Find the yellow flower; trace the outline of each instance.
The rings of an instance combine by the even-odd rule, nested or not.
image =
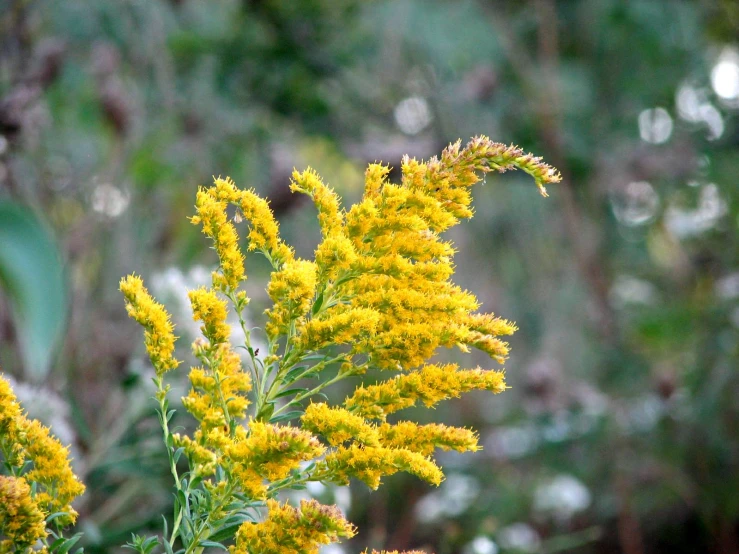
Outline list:
[[[196,207],[197,215],[191,218],[192,224],[202,224],[203,233],[212,239],[220,261],[220,273],[216,272],[213,276],[213,285],[224,292],[229,292],[237,289],[241,281],[245,279],[244,264],[244,258],[238,246],[238,237],[235,227],[228,219],[226,209],[229,201],[219,199],[219,189],[229,191],[232,184],[222,180],[217,182],[216,188],[207,189],[201,188],[196,195]],[[232,198],[227,193],[227,198]]]
[[[193,320],[203,322],[201,330],[206,338],[210,341],[211,345],[216,345],[224,342],[228,340],[231,331],[229,326],[226,322],[227,316],[227,304],[225,300],[220,299],[215,291],[202,288],[188,292],[188,296],[190,300],[193,313]]]
[[[276,221],[267,201],[261,198],[252,190],[240,191],[239,205],[251,228],[249,235],[249,250],[259,250],[267,253],[278,266],[293,259],[293,251],[279,238],[279,227]]]
[[[244,418],[249,403],[246,395],[251,389],[251,381],[249,375],[243,371],[239,355],[231,349],[230,344],[226,343],[218,346],[217,350],[212,354],[213,365],[207,369],[199,367],[193,368],[189,375],[192,387],[188,395],[182,399],[184,407],[200,422],[205,433],[216,427],[229,426],[231,418]]]
[[[443,474],[440,468],[428,457],[404,448],[391,448],[367,446],[353,444],[347,447],[340,447],[326,455],[325,459],[317,465],[320,469],[326,469],[329,476],[328,480],[344,485],[349,483],[350,478],[357,478],[364,482],[372,489],[377,489],[383,476],[388,476],[403,471],[410,473],[434,485],[439,485],[443,479]]]
[[[327,346],[353,343],[353,352],[361,352],[366,351],[370,348],[380,316],[377,311],[363,308],[355,308],[339,305],[324,312],[317,318],[313,318],[301,328],[301,332],[296,341],[303,350],[318,350]]]
[[[273,308],[267,311],[269,321],[266,326],[266,331],[269,337],[273,339],[279,335],[287,332],[291,324],[306,314],[310,310],[315,293],[317,279],[315,263],[303,260],[292,260],[285,263],[281,269],[272,273],[272,277],[267,289],[270,297],[274,302]]]
[[[352,395],[346,399],[344,404],[347,409],[366,418],[384,419],[387,415],[415,405],[418,400],[430,407],[443,400],[458,397],[463,393],[473,390],[487,390],[497,394],[506,389],[504,372],[478,369],[466,370],[459,370],[455,364],[426,365],[419,370],[404,374],[375,385],[358,387]]]
[[[236,543],[232,550],[234,554],[258,553],[263,554],[317,554],[321,546],[337,542],[340,537],[351,538],[356,532],[354,527],[346,521],[340,511],[334,506],[321,505],[314,500],[302,500],[299,509],[271,500],[267,500],[268,518],[257,524],[245,522],[236,533]]]
[[[0,475],[0,537],[6,537],[6,546],[0,541],[0,552],[14,552],[16,547],[22,551],[29,546],[33,545],[36,541],[46,536],[45,516],[32,497],[31,489],[25,478]]]
[[[3,451],[11,453],[6,463],[19,469],[26,466],[27,470],[23,476],[25,483],[34,484],[33,500],[41,512],[47,515],[56,512],[67,512],[67,516],[58,518],[60,525],[69,525],[75,521],[77,513],[71,506],[71,502],[77,497],[83,494],[85,487],[78,479],[71,469],[68,450],[55,438],[51,435],[49,429],[35,420],[29,420],[23,414],[8,382],[0,376],[0,442],[3,446]],[[18,487],[23,488],[22,484],[14,483],[13,487]],[[5,482],[6,487],[12,486]]]
[[[315,459],[323,454],[325,449],[315,437],[307,431],[292,427],[266,424],[253,419],[249,424],[249,436],[242,441],[235,443],[229,450],[228,455],[235,466],[250,470],[267,479],[274,481],[285,478],[292,470],[298,468],[301,462]]]
[[[377,429],[367,423],[365,419],[342,408],[333,408],[324,403],[315,403],[309,405],[301,419],[304,428],[312,432],[324,436],[331,446],[339,445],[349,440],[354,440],[361,443],[376,446],[380,444]]]
[[[332,189],[325,185],[313,168],[309,168],[301,173],[293,171],[290,189],[295,192],[298,192],[309,195],[313,200],[318,211],[318,218],[321,229],[324,236],[328,236],[335,232],[339,231],[343,226],[343,217],[338,196]]]
[[[171,322],[170,317],[162,305],[155,301],[144,286],[140,277],[132,274],[121,280],[120,289],[126,300],[126,308],[129,316],[144,327],[144,339],[145,345],[157,375],[161,377],[164,373],[177,367],[180,362],[173,357],[175,345],[174,326]]]
[[[461,452],[479,450],[477,435],[472,430],[438,424],[419,425],[408,420],[391,425],[386,423],[380,426],[378,430],[383,446],[391,448],[404,448],[427,456],[433,453],[434,449],[438,447],[444,450],[455,450]]]

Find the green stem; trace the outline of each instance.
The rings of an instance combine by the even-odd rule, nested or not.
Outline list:
[[[357,367],[350,371],[344,372],[339,371],[336,376],[331,379],[320,384],[312,390],[296,395],[292,400],[292,401],[278,409],[272,414],[272,418],[282,412],[293,404],[301,401],[319,392],[325,388],[342,380],[350,376],[360,373],[366,366],[366,363]]]
[[[237,300],[234,293],[236,291],[229,291],[226,295],[234,307],[234,309],[239,320],[240,326],[245,338],[245,344],[251,360],[251,369],[254,379],[256,391],[261,389],[260,377],[250,338],[252,333],[247,329],[245,320],[243,316],[243,308]]]

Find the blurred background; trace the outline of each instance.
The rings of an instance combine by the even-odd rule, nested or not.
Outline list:
[[[136,270],[175,315],[184,358],[197,327],[190,319],[184,291],[207,281],[215,256],[190,222],[196,188],[221,174],[270,198],[288,241],[307,257],[319,238],[313,206],[288,193],[289,172],[312,164],[349,203],[361,196],[364,165],[378,159],[397,167],[403,154],[429,158],[451,141],[482,134],[529,149],[560,169],[564,178],[544,200],[524,174],[491,175],[474,190],[476,217],[449,233],[458,246],[456,282],[477,293],[485,308],[519,323],[506,373],[512,389],[500,396],[476,395],[407,417],[476,427],[485,450],[474,455],[440,455],[448,478],[437,490],[401,474],[371,495],[362,484],[333,490],[317,485],[309,491],[325,502],[336,502],[361,529],[356,539],[325,553],[358,552],[366,547],[421,548],[438,553],[739,553],[739,4],[734,0],[575,0],[559,1],[411,0],[364,2],[357,0],[167,0],[0,0],[0,364],[33,417],[42,418],[71,449],[88,491],[78,505],[85,549],[91,553],[117,552],[133,531],[158,530],[172,500],[139,327],[127,319],[117,285],[121,276]],[[266,270],[260,259],[246,259],[255,320],[264,306]],[[470,355],[458,360],[468,366],[496,364]]]

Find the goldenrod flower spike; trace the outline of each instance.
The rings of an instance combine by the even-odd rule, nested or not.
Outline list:
[[[442,365],[427,365],[420,369],[374,385],[358,387],[352,395],[346,399],[344,406],[351,411],[366,418],[383,419],[388,415],[400,410],[414,406],[419,400],[428,408],[443,400],[459,397],[463,393],[476,389],[499,393],[506,389],[504,372],[478,369],[468,370],[459,370],[457,364],[444,364]]]
[[[126,308],[129,316],[144,327],[144,343],[153,365],[159,378],[166,372],[176,368],[180,363],[174,356],[175,343],[174,328],[169,315],[163,306],[155,301],[144,286],[141,278],[133,274],[122,279],[120,283],[120,289],[126,300]]]
[[[312,198],[318,211],[318,218],[321,229],[324,236],[328,236],[342,228],[344,219],[338,195],[332,189],[325,185],[318,174],[311,167],[302,172],[293,171],[290,189],[294,192],[298,192],[306,194]]]
[[[77,514],[70,503],[83,493],[85,488],[71,469],[68,449],[50,434],[50,430],[35,420],[30,420],[24,415],[8,382],[0,374],[0,451],[7,456],[3,464],[12,470],[13,475],[8,477],[0,475],[0,533],[4,534],[7,540],[0,543],[0,552],[4,545],[22,548],[46,537],[45,520],[51,513],[64,512],[57,519],[58,526],[66,526],[75,522]]]
[[[220,261],[220,271],[213,274],[213,285],[220,290],[227,293],[237,289],[241,281],[245,279],[244,258],[238,245],[238,235],[234,226],[228,219],[226,210],[229,200],[237,198],[222,191],[230,193],[233,186],[233,182],[216,180],[216,187],[209,189],[200,188],[196,197],[196,205],[197,215],[191,218],[192,224],[202,224],[204,234],[211,238]],[[226,195],[227,200],[219,200],[219,192]]]
[[[343,516],[335,506],[324,506],[313,500],[302,500],[299,510],[286,504],[281,504],[274,500],[267,500],[268,518],[257,524],[245,523],[237,532],[235,545],[231,551],[235,554],[263,553],[276,554],[311,554],[318,553],[321,545],[337,542],[340,537],[351,538],[356,532],[354,528]]]
[[[253,190],[243,190],[240,195],[238,203],[250,227],[249,238],[249,250],[258,250],[267,253],[274,264],[279,267],[284,263],[293,260],[293,250],[283,242],[279,235],[279,226],[275,219],[267,201],[258,196]]]
[[[25,478],[0,475],[0,538],[4,536],[6,540],[0,542],[0,552],[13,552],[16,548],[22,551],[31,546],[46,535],[45,516],[32,496],[30,488]]]
[[[202,287],[188,293],[193,313],[193,320],[203,322],[201,329],[204,335],[213,346],[226,342],[231,334],[230,326],[226,323],[227,315],[227,302],[219,297],[215,291]]]

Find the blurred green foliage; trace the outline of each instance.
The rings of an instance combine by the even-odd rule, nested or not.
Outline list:
[[[476,193],[477,218],[455,232],[459,283],[479,293],[486,307],[519,323],[508,368],[512,390],[499,397],[443,407],[440,419],[479,428],[485,449],[479,456],[445,458],[449,481],[435,492],[410,479],[396,478],[372,497],[352,486],[350,516],[364,531],[347,549],[428,547],[437,553],[552,552],[736,552],[739,548],[739,453],[737,351],[739,340],[739,39],[739,12],[733,0],[420,1],[279,1],[9,0],[0,4],[0,192],[4,201],[30,206],[53,226],[68,268],[71,317],[46,386],[66,393],[88,492],[80,509],[89,552],[112,551],[143,525],[156,526],[168,498],[165,459],[158,447],[145,365],[135,328],[128,324],[115,289],[120,276],[138,267],[160,284],[159,293],[176,312],[183,285],[194,286],[214,260],[188,222],[196,187],[223,173],[271,198],[289,242],[308,254],[319,237],[311,216],[286,189],[290,170],[311,164],[350,201],[360,188],[363,165],[378,158],[396,167],[403,153],[429,158],[450,141],[483,133],[542,155],[561,170],[566,180],[544,202],[515,176],[491,177]],[[31,367],[21,357],[23,328],[4,306],[0,307],[3,370],[21,375]],[[15,255],[0,242],[2,260],[30,277],[31,246]],[[255,306],[265,305],[258,284],[263,265],[246,260]],[[182,307],[179,328],[187,344],[188,316]]]

